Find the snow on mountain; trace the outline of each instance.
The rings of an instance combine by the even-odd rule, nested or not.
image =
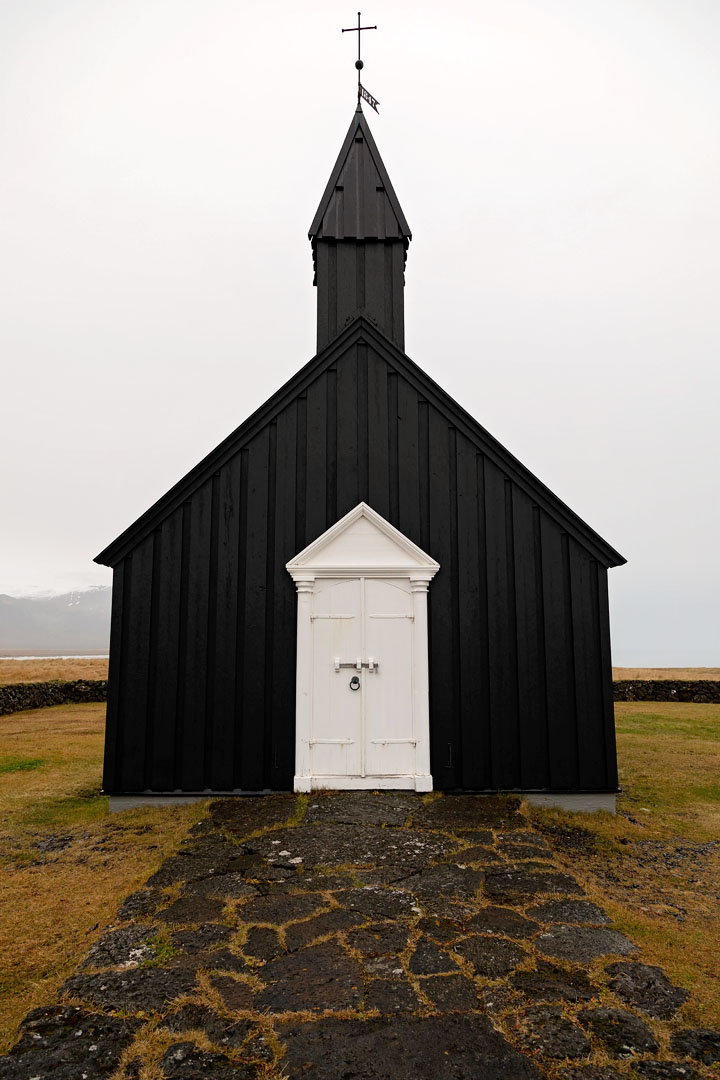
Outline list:
[[[86,588],[59,593],[48,590],[33,590],[32,595],[14,596],[0,593],[0,654],[83,654],[108,651],[110,626],[111,586],[91,586]]]

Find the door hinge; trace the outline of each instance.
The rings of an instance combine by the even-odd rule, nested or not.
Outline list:
[[[386,744],[394,745],[398,744],[415,746],[417,741],[414,739],[372,739],[370,743],[377,745],[388,745]]]
[[[309,740],[308,745],[311,747],[315,745],[350,745],[354,744],[355,740],[349,739],[315,739]]]

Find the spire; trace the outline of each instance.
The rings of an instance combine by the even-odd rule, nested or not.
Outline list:
[[[404,348],[404,266],[411,233],[359,103],[309,231],[315,266],[315,284],[318,289],[318,350],[328,343],[355,314],[365,314],[400,347]]]
[[[317,239],[402,239],[406,249],[411,238],[410,230],[359,103],[308,234],[315,250]]]

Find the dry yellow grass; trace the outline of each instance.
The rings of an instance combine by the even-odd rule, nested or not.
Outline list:
[[[0,659],[0,685],[49,681],[61,679],[66,680],[76,680],[83,679],[98,680],[107,679],[108,665],[108,658],[80,658],[62,659],[45,658],[29,660],[9,659]]]
[[[633,668],[613,667],[613,680],[720,680],[720,668],[715,667],[683,668]]]
[[[58,659],[46,658],[32,660],[0,659],[0,685],[16,683],[48,681],[58,679],[106,679],[108,671],[108,658],[80,658]],[[720,668],[631,668],[613,667],[613,680],[720,680]]]
[[[204,803],[168,808],[145,808],[109,816],[106,799],[99,794],[105,709],[101,703],[28,711],[0,718],[0,1022],[0,1054],[15,1041],[18,1023],[31,1008],[55,1002],[61,983],[74,971],[91,945],[111,922],[122,899],[144,881],[178,845],[192,822],[205,814]]]

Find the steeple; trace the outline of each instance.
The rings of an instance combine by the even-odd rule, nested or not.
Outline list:
[[[309,232],[313,250],[318,303],[317,336],[318,351],[332,340],[356,314],[365,314],[391,340],[404,350],[404,267],[411,233],[359,103]]]

